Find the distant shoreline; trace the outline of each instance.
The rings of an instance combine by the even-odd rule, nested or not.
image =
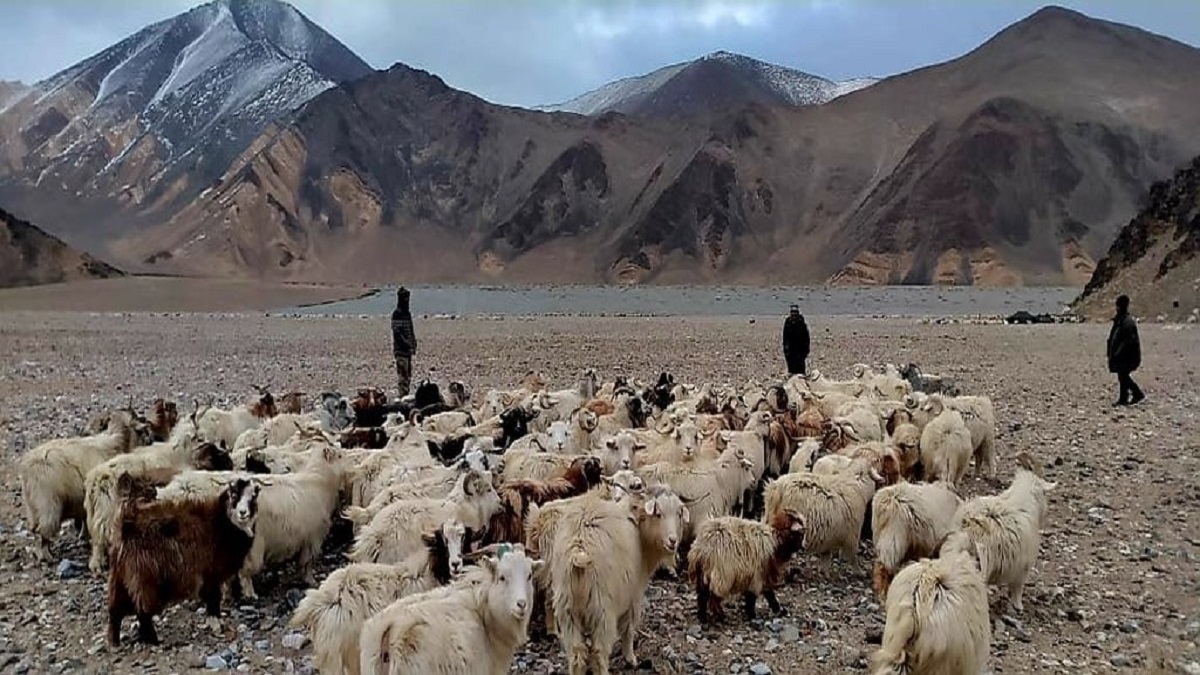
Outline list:
[[[790,303],[799,303],[805,315],[877,318],[996,317],[1022,310],[1038,313],[1058,314],[1078,294],[1078,288],[1034,287],[1006,289],[916,286],[861,287],[643,286],[600,286],[580,284],[529,285],[411,284],[414,314],[430,317],[483,317],[558,316],[610,318],[637,317],[766,317],[782,315]],[[366,286],[167,276],[133,276],[0,290],[0,312],[255,313],[288,316],[388,315],[393,307],[389,291],[396,285]]]

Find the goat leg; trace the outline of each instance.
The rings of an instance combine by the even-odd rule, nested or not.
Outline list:
[[[119,645],[121,624],[124,618],[133,612],[132,600],[122,584],[110,580],[109,601],[109,621],[107,637],[109,642],[114,646]]]
[[[698,620],[702,626],[708,626],[710,619],[708,610],[711,600],[711,593],[706,585],[702,580],[697,583],[697,606]]]
[[[754,621],[756,617],[755,614],[755,608],[757,597],[753,592],[747,592],[742,595],[744,615],[747,621]]]
[[[136,613],[138,624],[138,635],[139,639],[143,644],[152,645],[156,645],[160,644],[158,636],[153,623],[153,619],[151,615],[140,611]]]
[[[771,610],[778,616],[786,616],[788,613],[786,609],[780,605],[773,589],[765,589],[762,594]]]
[[[215,618],[219,618],[221,614],[221,606],[222,592],[221,585],[205,582],[201,588],[199,594],[209,617]]]

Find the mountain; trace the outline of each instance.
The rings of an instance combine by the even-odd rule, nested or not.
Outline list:
[[[877,80],[862,78],[839,83],[796,70],[757,60],[740,54],[719,51],[693,61],[668,66],[644,75],[615,81],[564,103],[540,106],[539,110],[595,115],[613,111],[631,115],[665,117],[689,116],[752,103],[767,105],[813,105],[825,103],[837,97],[871,85]]]
[[[217,0],[146,28],[103,51],[39,83],[0,114],[0,180],[29,205],[47,201],[114,200],[148,214],[193,197],[219,175],[271,121],[281,120],[322,91],[373,72],[362,60],[288,4],[274,0]],[[96,225],[70,233],[87,242],[112,233]]]
[[[746,105],[695,117],[549,114],[492,105],[403,64],[324,93],[309,103],[290,123],[271,125],[208,190],[168,221],[115,241],[111,250],[123,261],[156,270],[341,280],[538,281],[697,283],[932,283],[991,285],[1084,283],[1147,187],[1200,150],[1200,50],[1140,30],[1049,7],[1028,17],[959,59],[891,78],[820,106]]]
[[[51,235],[0,208],[0,288],[63,282],[91,278],[106,278],[123,275],[120,271],[70,247]]]
[[[1163,316],[1176,320],[1192,316],[1200,317],[1200,156],[1187,166],[1179,170],[1171,180],[1155,183],[1150,189],[1142,209],[1121,231],[1075,303],[1076,310],[1090,316],[1110,316],[1116,296],[1130,295],[1135,312],[1143,316]]]
[[[22,183],[6,188],[26,198],[22,209],[69,232],[106,233],[97,251],[132,271],[375,283],[388,281],[835,284],[1084,284],[1149,187],[1200,153],[1200,50],[1165,38],[1058,8],[1046,8],[1007,28],[962,58],[889,78],[821,105],[779,105],[777,100],[713,106],[685,116],[687,102],[647,99],[661,114],[564,115],[493,105],[403,64],[325,90],[294,113],[269,122],[252,141],[220,146],[237,157],[175,174],[184,187],[166,189],[154,200],[87,199],[87,181],[42,180],[42,192]],[[43,198],[56,181],[65,183],[67,198]],[[730,59],[712,58],[704,68],[729,70]]]

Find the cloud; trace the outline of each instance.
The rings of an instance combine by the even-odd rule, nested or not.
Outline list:
[[[690,31],[698,28],[707,31],[718,31],[733,28],[748,28],[766,25],[771,14],[772,6],[764,2],[746,1],[706,0],[701,2],[683,4],[664,2],[655,3],[602,5],[584,8],[573,28],[577,34],[602,40],[612,40],[641,32],[652,32],[661,35],[679,31]]]
[[[383,69],[398,61],[431,71],[450,84],[499,103],[529,105],[568,99],[612,79],[640,74],[719,50],[732,51],[835,79],[867,75],[887,75],[955,57],[976,46],[1008,24],[1036,10],[1044,0],[629,0],[292,0],[299,9],[374,66]],[[0,79],[35,81],[86,58],[149,24],[185,10],[195,1],[62,0],[0,1],[0,26],[4,26],[5,58],[0,60]],[[1193,0],[1134,3],[1127,0],[1057,0],[1082,12],[1140,26],[1194,44],[1200,43],[1200,17]]]

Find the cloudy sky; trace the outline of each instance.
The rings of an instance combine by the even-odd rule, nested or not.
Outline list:
[[[447,83],[500,103],[524,105],[561,101],[617,78],[638,74],[724,48],[834,79],[888,75],[958,56],[1045,3],[1034,0],[652,0],[293,0],[293,4],[378,69],[399,61],[439,74]],[[39,80],[106,47],[142,27],[200,3],[181,0],[0,0],[0,35],[5,47],[0,66],[0,79]],[[1098,17],[1131,24],[1195,45],[1200,45],[1200,0],[1059,0],[1061,4]]]

